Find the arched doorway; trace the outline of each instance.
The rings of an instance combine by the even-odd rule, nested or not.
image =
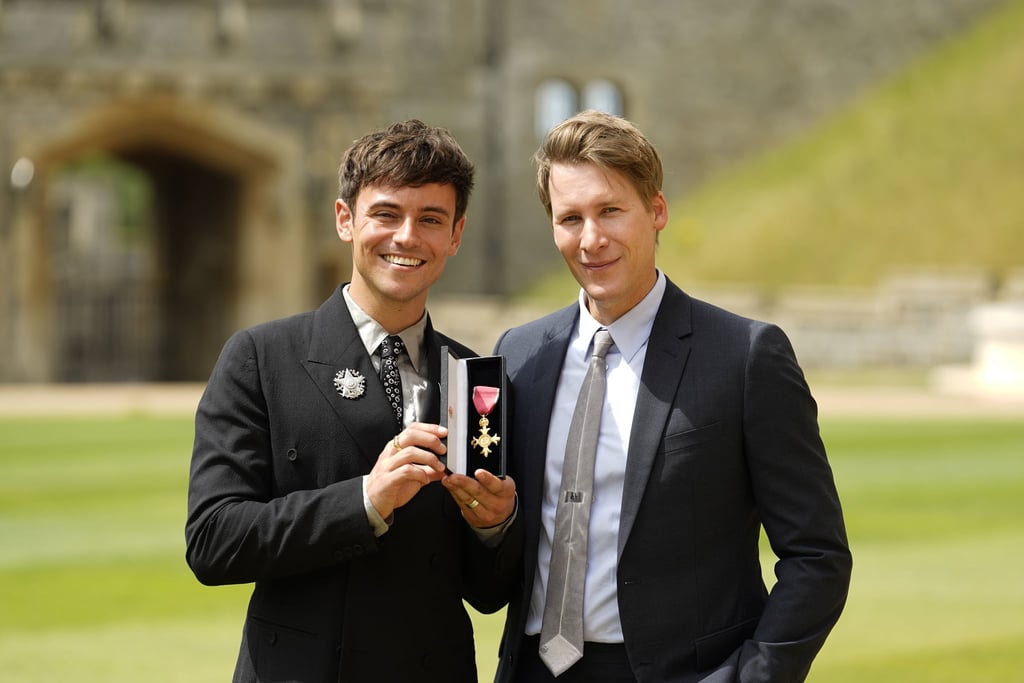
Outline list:
[[[70,162],[56,173],[48,199],[50,284],[53,307],[54,376],[59,381],[111,381],[200,379],[210,368],[212,354],[226,334],[235,295],[242,181],[236,176],[166,151],[143,146],[111,156],[92,156]]]
[[[150,377],[158,358],[155,345],[159,320],[156,291],[158,266],[154,246],[151,185],[143,172],[112,157],[92,155],[70,162],[54,174],[48,194],[47,223],[48,288],[51,296],[52,320],[53,374],[62,381],[117,381]]]
[[[46,309],[36,335],[48,349],[41,354],[49,381],[193,381],[206,379],[226,336],[243,320],[242,309],[253,309],[254,295],[241,289],[264,264],[256,262],[278,247],[281,257],[302,252],[302,225],[285,232],[273,223],[284,218],[268,210],[264,195],[279,185],[285,154],[270,152],[267,145],[219,127],[215,115],[151,100],[109,107],[89,118],[71,134],[49,145],[39,156],[45,182],[37,210],[32,300]]]

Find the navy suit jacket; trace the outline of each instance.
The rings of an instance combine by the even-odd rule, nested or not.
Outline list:
[[[775,326],[746,319],[690,297],[669,281],[649,339],[629,445],[618,535],[617,592],[624,644],[638,682],[740,681],[781,683],[802,680],[845,604],[852,563],[836,488],[817,425],[817,410],[787,337]],[[510,600],[496,681],[513,681],[533,586],[540,526],[544,466],[550,417],[562,363],[579,314],[577,304],[510,331],[499,340],[494,352],[505,354],[511,386],[514,433],[508,470],[516,481],[525,538],[522,582]],[[768,595],[759,561],[758,538],[762,524],[776,556],[777,583]]]
[[[187,561],[203,584],[254,583],[235,673],[235,681],[476,681],[472,627],[462,599],[485,613],[500,609],[517,566],[515,523],[498,550],[485,547],[462,518],[457,506],[439,482],[424,487],[408,504],[395,511],[393,527],[379,539],[374,537],[364,507],[361,482],[395,432],[394,419],[382,386],[350,316],[340,288],[317,310],[236,333],[225,345],[198,408],[188,494]],[[440,377],[440,347],[445,343],[467,356],[473,352],[427,326],[426,336],[428,377]],[[341,398],[333,383],[336,372],[353,368],[365,377],[365,393],[357,399]],[[439,419],[439,389],[434,382],[426,422]]]

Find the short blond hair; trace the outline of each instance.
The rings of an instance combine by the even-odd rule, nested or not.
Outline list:
[[[572,164],[589,163],[622,173],[636,189],[646,208],[650,209],[654,199],[662,189],[663,169],[657,150],[636,126],[624,118],[594,110],[586,110],[560,123],[551,130],[534,156],[534,161],[537,165],[537,188],[540,199],[549,217],[552,213],[549,185],[551,166],[556,163]]]

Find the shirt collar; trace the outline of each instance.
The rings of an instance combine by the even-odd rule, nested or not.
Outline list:
[[[608,329],[614,341],[614,347],[623,357],[628,362],[642,349],[648,340],[652,331],[655,317],[660,306],[666,287],[666,278],[659,268],[655,284],[645,297],[631,309],[609,325],[603,325],[594,319],[587,308],[586,292],[581,289],[579,299],[580,315],[577,342],[572,345],[580,354],[587,355],[591,340],[596,330],[604,326]]]
[[[368,354],[373,355],[377,350],[383,340],[389,333],[353,300],[349,292],[349,285],[344,285],[343,290],[344,298],[350,314]],[[427,320],[427,315],[425,311],[420,319],[411,326],[397,333],[403,340],[410,360],[414,369],[418,372],[421,358]]]

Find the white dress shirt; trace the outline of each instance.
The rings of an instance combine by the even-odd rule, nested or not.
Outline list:
[[[421,375],[420,369],[427,318],[426,311],[414,325],[399,332],[407,352],[398,356],[398,363],[403,395],[403,425],[407,426],[419,420],[420,416],[425,414],[429,383],[425,375],[425,367]],[[381,361],[379,351],[380,344],[389,333],[375,320],[359,307],[349,294],[349,285],[342,288],[345,300],[353,321],[376,370],[379,374]]]
[[[403,395],[403,427],[417,421],[426,410],[428,379],[418,373],[421,363],[427,316],[427,312],[413,325],[398,333],[406,347],[407,353],[397,356]],[[379,374],[381,361],[378,350],[381,343],[389,333],[351,298],[348,285],[344,285],[343,292],[345,302],[365,348],[375,368]],[[383,518],[370,502],[366,487],[366,476],[362,482],[364,508],[375,536],[380,537],[388,531],[392,520]]]
[[[429,380],[425,363],[421,363],[424,355],[423,345],[427,319],[426,311],[418,322],[398,333],[406,347],[408,353],[397,356],[403,394],[403,427],[421,420],[427,409]],[[378,350],[381,343],[389,333],[375,320],[359,307],[349,294],[348,285],[344,285],[343,294],[350,314],[375,368],[379,374],[381,361]],[[365,475],[362,482],[364,506],[368,521],[373,529],[375,536],[380,537],[388,531],[393,520],[383,518],[369,500]],[[512,515],[500,525],[482,529],[474,528],[474,532],[486,545],[495,546],[503,539],[505,532],[516,516],[515,509]]]
[[[558,384],[548,435],[542,508],[542,524],[534,586],[526,628],[527,634],[538,634],[541,629],[566,441],[578,394],[588,367],[593,335],[600,326],[608,329],[614,342],[607,355],[607,382],[595,463],[594,487],[590,520],[584,600],[584,641],[621,644],[623,637],[618,609],[616,573],[619,523],[629,440],[648,340],[667,284],[664,275],[659,271],[655,285],[642,301],[610,325],[602,326],[587,311],[585,292],[581,291],[579,327],[572,334]]]

